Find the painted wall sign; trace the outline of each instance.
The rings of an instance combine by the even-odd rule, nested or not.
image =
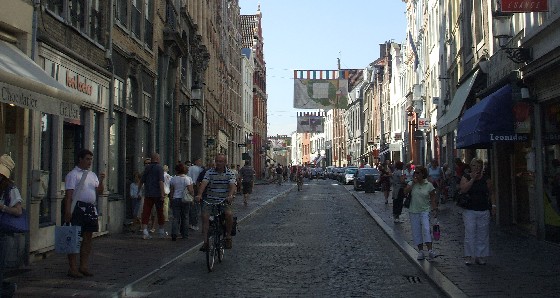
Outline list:
[[[93,87],[92,85],[87,83],[85,77],[80,80],[80,76],[76,74],[72,74],[70,71],[66,71],[66,86],[73,89],[77,90],[83,93],[91,96]]]
[[[533,12],[544,12],[548,11],[548,0],[501,0],[501,12],[509,12],[513,13],[516,12],[520,13]]]

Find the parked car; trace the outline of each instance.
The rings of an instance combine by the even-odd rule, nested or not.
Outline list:
[[[325,170],[325,175],[323,175],[327,178],[332,179],[331,177],[334,169],[336,167],[332,166],[327,166]]]
[[[335,176],[335,180],[339,182],[340,183],[342,183],[344,175],[346,168],[347,167],[340,167],[336,169],[338,170],[337,171]]]
[[[373,175],[374,177],[374,185],[375,183],[374,189],[378,190],[380,187],[379,183],[379,179],[381,175],[380,171],[374,168],[359,168],[355,175],[354,182],[354,189],[355,191],[362,190],[364,189],[365,181],[365,176],[368,175]]]
[[[325,179],[325,173],[323,169],[324,168],[319,167],[318,168],[314,168],[313,171],[314,178],[319,179]]]
[[[344,174],[343,174],[341,183],[346,184],[350,184],[353,182],[355,173],[359,170],[358,169],[357,167],[348,167],[347,169],[346,167]]]

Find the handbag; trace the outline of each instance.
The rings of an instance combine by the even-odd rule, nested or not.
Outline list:
[[[457,206],[461,207],[462,208],[467,208],[469,203],[470,197],[471,196],[467,193],[459,193],[457,201]]]
[[[0,214],[0,231],[11,233],[24,233],[29,231],[29,225],[28,216],[26,210],[22,208],[22,213],[20,216],[16,216],[4,212]]]
[[[57,253],[70,254],[76,254],[80,252],[81,242],[81,226],[64,225],[62,226],[55,226],[55,250]]]
[[[192,197],[188,192],[188,190],[189,189],[185,188],[183,196],[181,200],[182,203],[190,203],[194,201],[193,195]]]
[[[436,241],[440,239],[440,228],[439,223],[435,223],[432,228],[433,236],[434,240],[436,240]]]
[[[411,201],[411,193],[407,193],[409,194],[406,194],[403,202],[403,207],[408,208],[410,207]]]

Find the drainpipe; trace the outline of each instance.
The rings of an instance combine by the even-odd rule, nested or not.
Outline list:
[[[113,62],[112,57],[112,39],[113,35],[112,32],[114,24],[114,10],[116,9],[114,0],[110,0],[109,26],[105,57],[107,59],[108,69],[110,71],[109,94],[109,102],[108,113],[109,127],[113,125],[115,121],[114,114],[114,79],[115,75]]]

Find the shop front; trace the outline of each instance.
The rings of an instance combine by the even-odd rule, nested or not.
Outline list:
[[[527,233],[536,235],[538,228],[538,205],[535,199],[537,192],[536,184],[535,149],[532,142],[534,132],[532,128],[531,105],[517,97],[511,85],[506,85],[484,98],[478,103],[465,111],[458,126],[457,135],[457,149],[490,149],[488,150],[477,150],[476,155],[487,160],[486,169],[491,175],[497,197],[498,213],[497,219],[499,224],[503,226],[516,226]]]

